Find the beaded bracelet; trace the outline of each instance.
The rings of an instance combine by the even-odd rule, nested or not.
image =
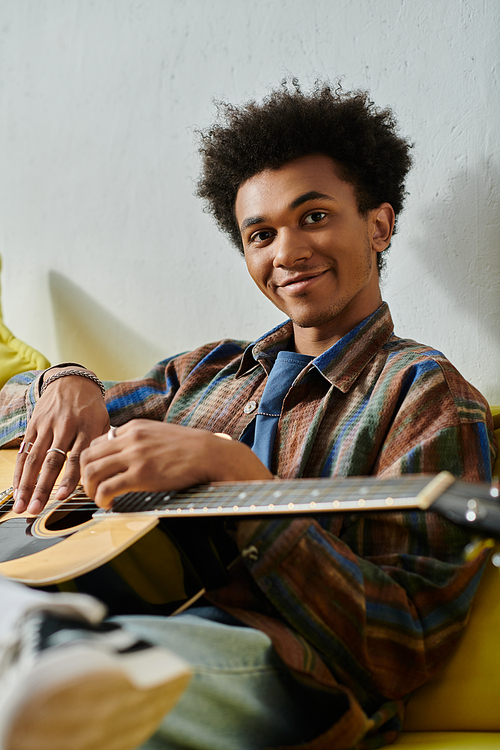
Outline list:
[[[44,393],[49,384],[62,377],[74,375],[84,377],[96,383],[99,387],[104,398],[105,396],[105,387],[101,380],[94,374],[85,370],[68,369],[63,371],[56,373],[45,380],[44,381],[40,391],[40,397]]]

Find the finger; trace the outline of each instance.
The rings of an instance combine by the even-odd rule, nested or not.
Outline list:
[[[119,441],[118,437],[118,428],[112,426],[103,434],[93,439],[90,443],[89,447],[85,449],[82,459],[82,464],[94,460],[99,457],[117,452],[123,448],[123,441]],[[120,426],[120,437],[124,436],[127,432],[124,426]]]
[[[19,454],[18,458],[20,465],[20,473],[17,483],[17,487],[15,491],[15,502],[13,508],[14,512],[19,513],[24,512],[27,508],[33,494],[47,451],[50,447],[51,437],[43,436],[45,437],[36,437],[32,442],[31,449],[23,459],[24,454]]]
[[[14,471],[13,484],[15,490],[19,487],[26,462],[28,456],[31,452],[36,441],[40,439],[37,433],[36,429],[29,429],[23,439],[18,452]],[[47,440],[51,441],[51,435],[47,436]],[[41,444],[37,443],[37,450]]]
[[[17,490],[23,470],[25,461],[28,454],[31,450],[33,443],[36,438],[36,436],[32,438],[32,443],[26,435],[19,448],[18,454],[16,460],[13,479],[13,484],[14,490]]]
[[[121,454],[127,443],[121,439],[115,437],[108,439],[105,435],[92,440],[89,446],[82,451],[80,457],[80,469],[82,480],[82,484],[87,467],[103,459],[111,456]]]
[[[80,479],[81,473],[81,456],[84,450],[89,444],[89,439],[81,439],[76,441],[68,455],[64,472],[55,496],[59,500],[65,500],[76,488]]]
[[[99,484],[93,501],[100,507],[104,508],[108,508],[112,507],[114,498],[127,492],[139,490],[132,482],[128,470],[110,477]]]
[[[100,436],[93,439],[90,444],[90,449],[97,448],[101,448],[106,446],[109,441],[108,436],[107,438],[108,433],[105,434]]]
[[[41,512],[45,506],[49,498],[55,482],[60,474],[66,460],[66,453],[63,449],[53,445],[47,452],[35,487],[27,509],[29,513],[36,515]]]
[[[86,493],[90,497],[94,499],[97,495],[100,484],[106,481],[115,475],[123,473],[127,470],[127,463],[121,453],[113,453],[113,454],[99,458],[88,463],[82,468],[82,483]]]
[[[108,427],[103,433],[103,434],[93,439],[91,445],[94,446],[104,447],[108,442],[115,440],[118,436],[118,429],[120,429],[120,435],[124,434],[127,430],[126,429],[126,425],[124,425],[119,428],[112,426]]]

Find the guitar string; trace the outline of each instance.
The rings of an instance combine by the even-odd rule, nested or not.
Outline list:
[[[217,483],[197,486],[183,490],[172,491],[180,495],[201,492],[212,494],[219,492],[225,493],[229,491],[238,492],[251,492],[266,491],[271,493],[289,490],[304,492],[322,487],[327,491],[343,489],[350,490],[361,485],[363,489],[369,490],[370,488],[379,489],[384,487],[393,488],[400,486],[404,488],[415,485],[424,486],[430,481],[428,477],[404,475],[397,480],[393,479],[384,481],[373,477],[333,478],[302,479],[304,478],[277,480],[271,482]],[[152,494],[167,494],[170,490],[142,490],[125,493],[121,495]],[[87,497],[83,489],[77,489],[71,494]],[[5,495],[12,494],[13,488],[9,488],[0,493],[0,497]],[[53,489],[57,490],[57,486]]]
[[[138,492],[128,493],[132,499],[140,503],[145,501],[168,502],[179,505],[197,501],[204,501],[211,505],[224,501],[229,505],[235,504],[237,500],[251,499],[252,504],[256,505],[260,503],[265,504],[274,499],[276,506],[284,506],[290,497],[302,499],[305,503],[310,500],[320,503],[330,501],[333,494],[338,502],[353,500],[362,493],[366,502],[384,500],[388,497],[395,501],[408,499],[414,496],[415,492],[408,492],[408,485],[403,493],[394,492],[394,487],[389,488],[393,492],[385,492],[383,487],[377,487],[377,493],[364,492],[368,487],[361,488],[361,492],[355,492],[352,486],[346,487],[347,493],[338,492],[341,488],[337,485],[327,487],[322,490],[316,488],[310,489],[297,488],[292,486],[284,486],[281,490],[253,491],[232,490],[228,487],[224,490],[195,490],[173,493],[169,498],[169,492]],[[59,502],[58,506],[61,510],[74,507],[81,510],[82,504],[94,503],[91,499],[82,493],[74,494],[66,500],[57,501],[50,497],[51,511],[55,511],[55,504]],[[125,496],[118,496],[122,502],[129,499]],[[425,486],[426,482],[419,482],[418,488]],[[3,504],[10,501],[6,497]],[[284,493],[285,498],[279,500]]]
[[[351,503],[355,504],[361,502],[366,505],[390,501],[390,507],[396,507],[400,504],[406,504],[414,500],[414,494],[399,498],[392,496],[382,496],[358,498],[347,498],[334,500],[316,497],[310,498],[299,496],[294,498],[303,502],[293,503],[290,495],[282,502],[269,502],[270,497],[264,500],[251,497],[251,503],[237,504],[238,497],[228,499],[226,495],[222,494],[218,497],[202,498],[191,498],[187,501],[179,501],[179,498],[173,498],[169,503],[167,498],[161,499],[151,507],[144,508],[145,511],[152,510],[162,510],[179,507],[183,510],[202,510],[201,502],[196,506],[192,505],[195,500],[203,500],[207,508],[214,509],[223,502],[225,508],[256,507],[264,509],[273,508],[286,508],[293,504],[303,505],[314,508],[325,506],[333,508]],[[39,516],[43,514],[67,511],[88,511],[93,509],[106,511],[108,509],[101,509],[89,499],[77,501],[63,501],[52,503],[41,512]],[[12,501],[6,500],[0,507],[0,512],[7,512],[6,507]],[[137,512],[135,511],[115,509],[115,512]]]
[[[202,488],[174,493],[170,498],[168,492],[148,492],[126,493],[139,505],[145,501],[153,502],[155,506],[166,505],[169,500],[174,513],[178,506],[182,510],[203,510],[192,507],[194,502],[204,502],[207,509],[212,510],[219,504],[224,503],[224,509],[229,511],[233,508],[239,511],[241,506],[236,506],[237,500],[246,500],[250,495],[251,507],[246,504],[242,508],[257,509],[267,511],[276,509],[285,510],[299,498],[305,506],[308,500],[314,504],[310,509],[319,510],[326,505],[328,510],[335,510],[337,506],[346,505],[349,501],[356,502],[353,496],[363,494],[362,502],[367,503],[391,501],[391,507],[415,497],[415,491],[409,493],[409,482],[381,482],[372,477],[364,477],[355,481],[344,479],[333,483],[326,479],[300,480],[302,487],[297,487],[296,480],[281,480],[279,490],[275,484],[258,487],[258,483],[245,491],[239,486],[236,490],[232,484],[223,490],[212,484],[209,489]],[[78,490],[66,501],[54,501],[49,499],[50,504],[36,518],[42,518],[49,514],[57,512],[89,512],[93,507],[97,508],[82,490]],[[404,486],[405,491],[403,497],[397,497],[395,484]],[[428,481],[418,477],[412,484],[416,484],[420,490]],[[5,506],[10,502],[7,498],[0,506],[0,515],[10,511]],[[365,490],[369,490],[370,478],[377,492],[375,497]],[[168,507],[155,507],[150,510],[168,511]],[[326,482],[328,486],[318,490],[318,485]],[[336,499],[331,501],[332,491],[335,491]],[[286,497],[280,502],[276,502],[284,493]],[[359,484],[363,485],[360,492],[356,493]],[[10,491],[6,490],[0,496],[8,495]],[[384,492],[384,489],[392,489],[392,493]],[[324,495],[329,496],[329,500],[325,499]],[[274,504],[268,501],[275,499]],[[123,499],[128,499],[126,494]],[[344,493],[339,492],[344,489]]]

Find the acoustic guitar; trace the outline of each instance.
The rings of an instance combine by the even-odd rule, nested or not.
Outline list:
[[[408,475],[395,478],[360,477],[258,481],[239,483],[215,483],[175,493],[130,493],[116,498],[111,510],[100,509],[79,489],[64,501],[57,501],[52,496],[43,512],[35,517],[26,513],[19,515],[12,513],[12,489],[0,493],[0,575],[34,586],[49,586],[78,578],[121,556],[124,552],[144,538],[143,548],[148,549],[147,538],[160,521],[164,527],[179,525],[178,519],[236,519],[293,514],[316,514],[337,512],[386,511],[409,509],[431,510],[484,536],[500,539],[500,506],[498,485],[470,484],[455,480],[451,474],[443,472],[433,477],[422,475]],[[171,563],[178,566],[178,560],[173,552]]]

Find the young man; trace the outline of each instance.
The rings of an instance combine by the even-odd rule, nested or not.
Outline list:
[[[261,103],[225,109],[225,119],[203,135],[204,168],[199,190],[221,227],[243,251],[249,272],[261,291],[291,319],[253,343],[225,340],[158,364],[144,379],[109,386],[103,399],[96,376],[78,365],[61,365],[44,373],[18,376],[3,389],[3,443],[13,445],[22,441],[14,479],[16,510],[40,513],[68,453],[68,460],[57,496],[63,499],[74,489],[81,471],[84,487],[99,506],[108,507],[116,496],[129,491],[179,489],[212,481],[359,475],[393,476],[445,470],[470,481],[488,481],[495,452],[491,418],[485,401],[438,351],[395,336],[390,313],[380,296],[379,273],[404,197],[404,180],[410,165],[409,145],[397,135],[390,112],[377,110],[363,93],[345,94],[324,84],[308,95],[295,88],[278,90]],[[158,646],[167,647],[188,661],[195,675],[183,696],[145,748],[255,749],[304,743],[310,750],[361,747],[394,739],[401,725],[405,696],[436,673],[459,639],[485,560],[484,554],[467,563],[462,555],[468,534],[431,513],[409,512],[296,516],[240,521],[227,530],[242,554],[226,586],[208,593],[204,604],[176,617],[120,617],[123,627]],[[132,747],[118,731],[116,748]]]

